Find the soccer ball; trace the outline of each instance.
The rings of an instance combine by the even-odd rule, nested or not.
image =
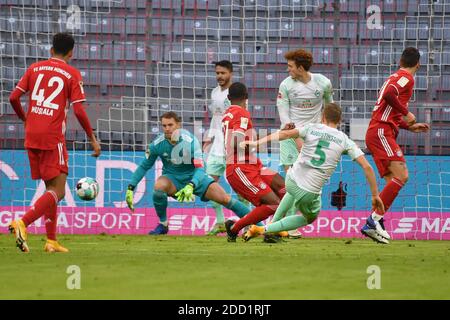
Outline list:
[[[96,180],[92,178],[88,177],[84,177],[77,182],[76,187],[76,192],[78,196],[81,200],[89,201],[95,199],[95,198],[98,194],[99,190],[99,186]]]

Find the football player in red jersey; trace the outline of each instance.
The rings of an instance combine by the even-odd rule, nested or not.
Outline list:
[[[250,139],[253,134],[253,126],[247,106],[248,95],[246,86],[242,83],[236,82],[230,86],[228,95],[231,105],[224,113],[222,120],[224,135],[226,159],[226,177],[233,190],[254,205],[256,208],[235,223],[231,220],[225,221],[225,226],[227,230],[228,241],[234,242],[240,230],[248,225],[254,224],[263,220],[274,214],[282,198],[286,192],[284,180],[279,174],[263,166],[260,160],[256,155],[256,151],[249,148],[242,149],[238,144],[242,141]]]
[[[17,245],[21,251],[28,252],[26,227],[44,215],[47,238],[44,250],[48,252],[68,252],[68,250],[59,244],[56,239],[57,215],[57,203],[64,198],[66,181],[68,173],[68,155],[65,140],[66,118],[69,107],[71,104],[78,120],[89,138],[94,151],[92,156],[99,157],[101,150],[93,132],[89,120],[82,104],[86,100],[83,88],[82,78],[79,71],[67,63],[72,57],[75,40],[69,33],[59,33],[54,36],[50,59],[32,64],[25,73],[10,96],[10,102],[17,115],[25,124],[25,148],[28,153],[32,179],[43,179],[46,186],[46,191],[25,214],[22,218],[14,221],[9,225],[9,230],[15,234]],[[25,115],[20,102],[21,95],[29,93],[28,109]]]
[[[416,123],[416,117],[408,109],[408,104],[413,92],[415,74],[419,68],[420,53],[417,48],[409,47],[403,51],[400,61],[400,69],[389,77],[381,88],[379,94],[366,135],[366,144],[373,157],[381,177],[385,178],[386,184],[379,197],[383,200],[385,211],[387,211],[408,179],[408,171],[403,154],[396,140],[400,128],[417,133],[429,131],[428,123]],[[368,218],[366,223],[361,230],[363,234],[378,242],[387,243],[390,238],[384,227],[383,216],[382,212],[374,211]]]

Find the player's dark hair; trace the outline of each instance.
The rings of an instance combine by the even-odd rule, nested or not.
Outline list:
[[[325,105],[323,112],[325,119],[329,122],[336,123],[334,124],[339,124],[341,121],[342,115],[342,111],[339,105],[335,103],[329,103]]]
[[[226,60],[223,60],[219,61],[215,63],[215,67],[219,66],[223,67],[227,69],[231,72],[233,72],[233,65],[230,61]]]
[[[409,47],[403,50],[400,61],[400,66],[403,67],[408,68],[416,66],[420,59],[420,53],[418,49],[413,47]]]
[[[73,37],[73,36],[68,33],[58,33],[54,35],[53,40],[53,48],[55,53],[58,54],[65,56],[66,55],[74,48],[75,41]]]
[[[303,67],[305,71],[309,71],[310,68],[313,63],[313,57],[311,53],[303,49],[297,49],[299,50],[294,50],[287,52],[284,56],[286,60],[290,60],[295,62],[297,68],[301,66]]]
[[[162,118],[169,119],[173,119],[176,121],[174,122],[180,123],[181,121],[181,120],[178,115],[174,112],[172,111],[170,111],[165,113],[161,116],[161,120]]]
[[[247,88],[244,84],[239,82],[234,82],[229,88],[228,95],[228,99],[231,101],[242,101],[248,99],[248,93]]]

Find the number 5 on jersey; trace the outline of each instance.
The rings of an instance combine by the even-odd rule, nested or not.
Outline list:
[[[320,140],[316,148],[315,153],[315,154],[319,156],[319,158],[314,158],[311,160],[311,164],[317,167],[322,165],[325,161],[326,159],[326,155],[324,151],[323,152],[323,148],[327,148],[330,146],[330,142],[322,140]]]

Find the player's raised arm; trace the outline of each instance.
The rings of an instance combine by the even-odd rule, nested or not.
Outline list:
[[[408,126],[414,124],[416,120],[416,116],[407,110],[406,106],[402,105],[398,98],[398,89],[394,86],[392,84],[387,86],[387,88],[384,88],[384,91],[382,96],[388,105],[400,112],[402,115],[406,117],[406,123]]]
[[[244,141],[240,143],[241,148],[243,148],[247,145],[256,147],[261,145],[266,144],[271,141],[280,141],[285,140],[291,138],[295,138],[293,139],[300,137],[299,131],[298,127],[294,129],[286,130],[280,130],[272,134],[262,138],[256,141]]]

